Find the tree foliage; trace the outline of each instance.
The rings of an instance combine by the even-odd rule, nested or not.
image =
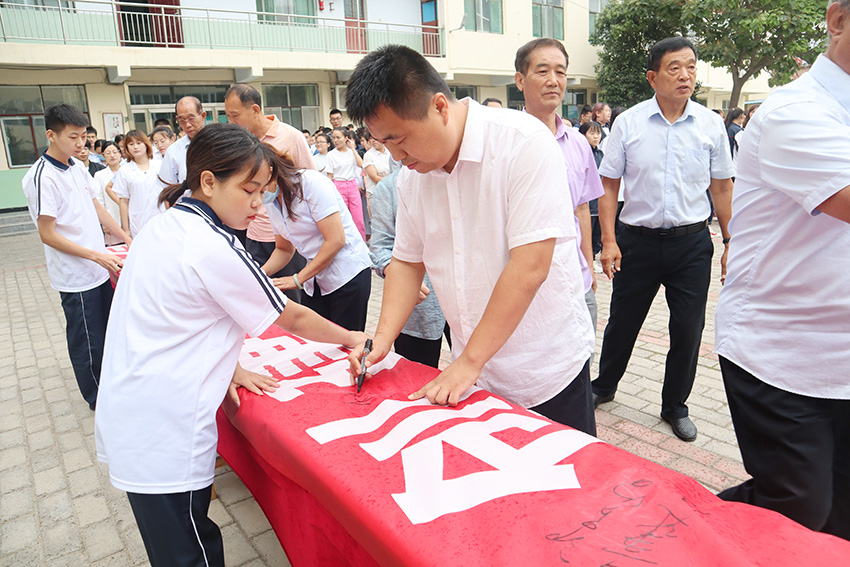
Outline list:
[[[746,81],[765,70],[771,73],[769,84],[775,86],[789,82],[798,68],[795,57],[806,59],[811,63],[815,53],[823,50],[827,34],[824,26],[825,2],[821,0],[690,0],[684,5],[683,16],[693,33],[699,40],[700,56],[718,67],[726,67],[732,76],[734,85],[729,106],[737,106],[741,89]]]
[[[797,68],[795,56],[811,62],[825,45],[826,33],[823,23],[825,8],[824,0],[612,0],[600,16],[591,43],[603,47],[597,67],[597,78],[604,99],[612,104],[632,105],[653,95],[645,77],[646,52],[657,40],[676,35],[688,36],[697,43],[700,57],[718,67],[727,67],[734,78],[730,106],[737,105],[741,89],[746,81],[764,71],[771,72],[770,85],[775,86],[790,81]]]
[[[653,91],[646,78],[646,66],[648,50],[657,41],[673,35],[686,35],[688,30],[682,19],[682,0],[623,0],[610,2],[597,19],[595,32],[590,39],[591,44],[603,47],[596,66],[597,80],[601,90],[600,99],[612,106],[630,106],[652,97]]]

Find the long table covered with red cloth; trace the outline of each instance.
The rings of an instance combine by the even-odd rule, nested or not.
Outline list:
[[[407,400],[408,396],[438,371],[390,355],[359,394],[349,385],[347,353],[337,346],[309,342],[281,332],[270,331],[259,339],[247,339],[239,362],[248,369],[273,374],[282,384],[274,395],[257,396],[240,389],[240,408],[226,400],[218,414],[219,452],[248,487],[268,517],[293,566],[539,566],[562,565],[621,567],[680,566],[813,566],[850,564],[850,542],[808,530],[776,513],[747,505],[723,502],[692,479],[515,406],[486,391],[475,388],[453,409]]]

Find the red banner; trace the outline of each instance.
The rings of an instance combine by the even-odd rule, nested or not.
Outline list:
[[[391,355],[358,395],[349,384],[347,354],[336,346],[308,342],[290,335],[270,332],[261,339],[247,339],[239,362],[250,370],[270,373],[282,381],[275,395],[256,396],[241,390],[241,408],[226,402],[219,414],[219,452],[245,482],[267,515],[294,567],[313,565],[420,566],[571,565],[609,567],[671,566],[840,565],[849,563],[850,542],[811,531],[774,512],[719,500],[696,481],[509,403],[482,389],[473,389],[455,409],[408,401],[406,397],[438,372]]]

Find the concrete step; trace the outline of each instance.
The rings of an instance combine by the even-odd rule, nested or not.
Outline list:
[[[36,231],[37,229],[28,212],[24,211],[11,211],[13,212],[0,213],[0,236],[20,234]]]

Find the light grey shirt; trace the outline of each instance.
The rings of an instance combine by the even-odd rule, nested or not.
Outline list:
[[[384,268],[390,263],[395,236],[395,223],[398,204],[396,189],[396,181],[399,174],[399,169],[381,180],[374,188],[372,198],[372,231],[370,252],[373,268],[379,276],[384,277]],[[402,332],[407,335],[428,340],[435,340],[441,337],[445,324],[445,319],[430,280],[426,273],[424,281],[431,292],[422,303],[415,307]]]
[[[625,182],[624,207],[619,218],[624,224],[654,228],[668,228],[698,223],[710,217],[710,207],[706,192],[712,179],[728,179],[734,175],[727,134],[719,115],[699,104],[689,100],[682,116],[672,124],[664,117],[655,97],[630,108],[617,118],[607,142],[599,174],[612,179],[623,178]]]

